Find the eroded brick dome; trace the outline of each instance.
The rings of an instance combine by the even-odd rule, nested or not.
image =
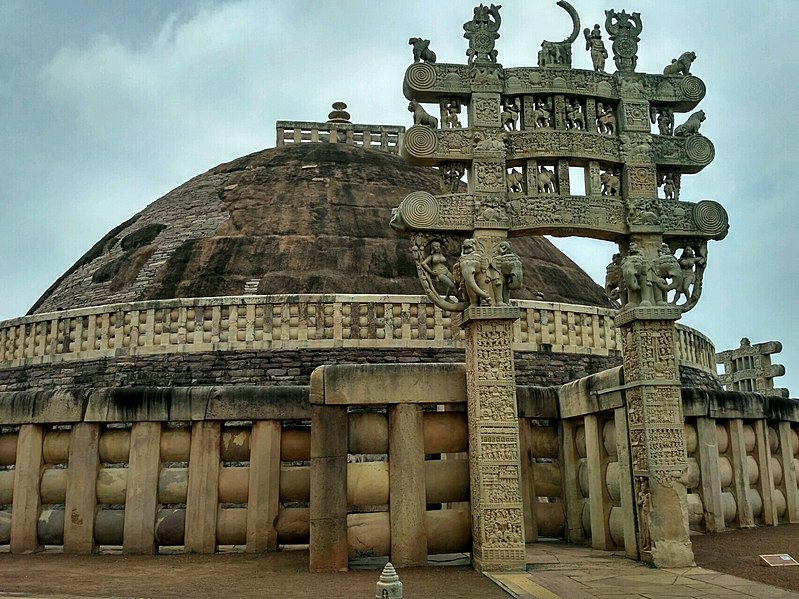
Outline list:
[[[437,171],[409,165],[397,155],[342,144],[302,143],[260,151],[216,167],[178,187],[108,233],[46,291],[30,310],[30,314],[110,303],[158,299],[256,294],[332,293],[422,294],[409,250],[409,239],[396,235],[388,226],[392,210],[412,190],[440,191]],[[513,240],[513,249],[522,259],[525,271],[524,288],[514,293],[514,298],[609,306],[602,289],[582,270],[544,238],[519,238]]]

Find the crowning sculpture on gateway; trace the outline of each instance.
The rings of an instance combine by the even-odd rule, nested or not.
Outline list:
[[[414,191],[394,211],[391,227],[412,237],[412,249],[422,287],[436,306],[462,314],[467,341],[467,377],[472,465],[473,558],[478,567],[504,569],[524,566],[517,487],[500,506],[490,500],[498,466],[507,474],[518,470],[518,460],[498,465],[480,456],[495,455],[495,443],[513,443],[513,424],[482,420],[488,402],[515,402],[512,359],[500,379],[481,380],[481,355],[511,355],[508,328],[516,315],[508,294],[520,281],[522,266],[506,238],[527,235],[579,236],[614,242],[620,247],[607,268],[606,291],[621,306],[615,323],[622,331],[633,492],[627,500],[637,522],[634,555],[660,566],[683,566],[693,562],[687,526],[667,526],[669,519],[683,520],[686,492],[680,477],[687,466],[679,382],[674,343],[674,322],[699,301],[707,258],[707,240],[723,240],[728,230],[727,212],[715,201],[679,201],[680,176],[700,172],[714,157],[714,145],[698,131],[705,112],[697,111],[675,129],[673,116],[693,110],[705,95],[705,84],[689,72],[696,53],[686,52],[659,74],[636,73],[638,45],[643,27],[640,14],[605,10],[605,20],[617,73],[604,73],[606,52],[598,25],[583,32],[594,70],[573,70],[571,46],[580,34],[580,17],[567,1],[557,2],[572,17],[573,31],[563,42],[542,42],[536,67],[506,68],[497,61],[501,6],[480,4],[464,28],[469,43],[467,65],[416,62],[407,69],[403,84],[404,95],[416,106],[427,103],[440,106],[442,123],[449,123],[450,106],[467,107],[468,122],[438,130],[432,119],[419,120],[407,131],[401,153],[411,163],[441,168],[443,196]],[[496,535],[491,521],[500,513],[512,535]],[[585,193],[572,194],[572,179],[581,170]],[[453,180],[453,173],[467,173],[465,185]],[[447,259],[453,266],[452,280],[446,275]],[[662,185],[665,199],[657,194]]]

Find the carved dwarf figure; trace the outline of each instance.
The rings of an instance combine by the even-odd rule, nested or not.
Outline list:
[[[586,50],[590,51],[590,55],[592,60],[594,71],[599,72],[604,72],[605,62],[608,56],[608,53],[602,40],[600,27],[599,24],[595,24],[592,31],[587,28],[583,31],[586,42]]]

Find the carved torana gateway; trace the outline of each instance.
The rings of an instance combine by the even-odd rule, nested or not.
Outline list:
[[[705,95],[705,83],[689,72],[697,55],[689,51],[668,62],[663,74],[635,73],[642,23],[640,14],[606,10],[604,23],[617,72],[604,72],[607,53],[599,25],[582,31],[594,70],[572,69],[572,45],[581,33],[579,15],[563,0],[557,3],[570,14],[574,28],[565,42],[542,42],[537,67],[505,68],[497,61],[501,6],[480,4],[463,28],[468,42],[467,65],[416,61],[406,71],[403,88],[415,121],[405,136],[401,154],[413,164],[439,167],[442,195],[411,192],[394,212],[391,227],[410,236],[421,284],[435,305],[461,314],[467,337],[467,372],[474,566],[488,571],[524,568],[523,510],[521,502],[515,386],[511,332],[519,311],[509,302],[509,291],[521,283],[522,266],[508,239],[525,235],[582,236],[619,244],[607,269],[606,291],[621,306],[615,323],[622,330],[626,400],[639,556],[659,566],[681,566],[693,563],[681,474],[687,468],[674,323],[699,300],[707,257],[707,240],[723,240],[729,227],[725,208],[713,201],[688,202],[680,199],[681,175],[697,173],[714,159],[714,146],[699,130],[706,114],[697,110],[675,127],[676,116],[693,111]],[[439,118],[426,112],[424,104],[438,105]]]

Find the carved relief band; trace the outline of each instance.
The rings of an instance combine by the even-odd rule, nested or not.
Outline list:
[[[473,523],[473,538],[472,559],[477,568],[484,571],[523,570],[525,566],[525,553],[522,496],[520,484],[519,441],[515,384],[515,372],[511,344],[514,322],[518,316],[518,308],[496,307],[479,308],[471,305],[464,313],[462,325],[466,332],[466,362],[471,482],[471,504]]]

